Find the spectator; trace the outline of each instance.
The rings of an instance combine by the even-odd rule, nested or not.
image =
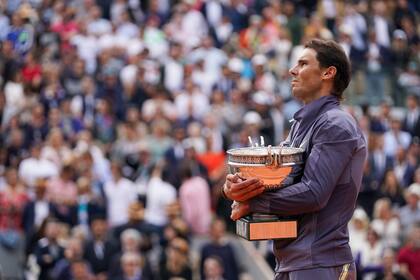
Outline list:
[[[22,181],[28,188],[30,190],[34,188],[35,182],[39,179],[57,177],[58,173],[57,167],[52,163],[46,159],[41,157],[42,143],[35,143],[31,148],[31,156],[21,161],[19,168],[19,177]]]
[[[64,249],[58,242],[59,232],[60,228],[57,220],[53,219],[48,219],[46,222],[45,229],[44,238],[40,239],[35,249],[35,254],[37,263],[40,269],[39,279],[47,279],[45,280],[55,279],[51,277],[52,270],[58,261],[64,258]]]
[[[204,265],[204,278],[202,279],[209,280],[223,280],[223,271],[224,273],[223,267],[223,263],[221,259],[215,256],[210,256],[205,260]]]
[[[399,236],[400,232],[400,224],[398,218],[394,216],[393,211],[391,207],[391,201],[387,198],[382,198],[376,201],[374,209],[374,218],[371,224],[372,228],[381,236],[381,240],[385,247],[397,248],[400,244]]]
[[[122,274],[116,279],[120,280],[130,279],[135,280],[140,279],[149,280],[154,279],[153,275],[150,269],[145,262],[143,258],[140,254],[132,252],[126,252],[121,258]]]
[[[207,234],[208,232],[211,220],[210,195],[210,190],[207,182],[202,178],[198,176],[194,176],[189,166],[187,165],[181,165],[181,178],[182,184],[179,189],[180,201],[181,206],[184,219],[189,225],[193,234]]]
[[[389,278],[397,280],[400,280],[409,279],[403,275],[399,270],[399,266],[398,265],[395,261],[395,253],[390,249],[389,249],[384,252],[382,263],[383,267],[383,271],[375,274],[374,280],[385,279]]]
[[[82,258],[83,254],[83,245],[81,240],[76,238],[71,238],[73,239],[68,240],[66,247],[64,250],[64,258],[58,261],[55,265],[53,269],[51,274],[51,278],[56,279],[69,280],[74,278],[73,273],[73,262],[78,260]]]
[[[420,110],[418,104],[418,99],[415,95],[411,95],[407,97],[406,101],[407,111],[404,118],[403,123],[402,129],[410,133],[412,137],[416,137],[420,138]]]
[[[405,191],[404,195],[407,204],[403,207],[400,208],[399,213],[399,217],[401,224],[402,232],[404,237],[407,237],[409,233],[415,225],[420,223],[420,208],[418,203],[420,196],[420,186],[418,183],[414,183]]]
[[[107,232],[109,228],[105,217],[97,216],[92,218],[90,226],[91,226],[91,230],[92,238],[85,243],[84,249],[84,253],[83,258],[87,261],[91,268],[94,275],[100,279],[105,279],[108,272],[110,268],[112,258],[116,252],[116,248],[112,242],[107,239]]]
[[[192,272],[191,268],[189,264],[189,246],[186,240],[178,237],[172,240],[166,250],[166,261],[161,263],[159,271],[161,279],[169,279],[173,277],[180,277],[188,280],[192,280]]]
[[[150,175],[150,179],[146,187],[146,197],[145,220],[149,223],[161,229],[169,222],[168,216],[167,209],[170,205],[176,201],[176,197],[177,195],[175,187],[170,184],[167,180],[167,168],[159,161],[154,167]]]
[[[211,241],[203,246],[201,249],[201,260],[200,264],[201,274],[203,279],[214,277],[217,277],[211,274],[215,273],[216,274],[220,273],[219,277],[224,279],[231,280],[239,279],[239,275],[240,273],[237,260],[231,243],[229,241],[226,234],[226,223],[221,219],[214,219],[212,222],[210,231]]]
[[[401,266],[401,272],[405,274],[409,277],[416,279],[420,279],[420,271],[419,273],[420,263],[419,253],[420,227],[417,225],[415,225],[410,232],[409,238],[407,239],[407,243],[399,250],[398,255],[398,262]]]
[[[122,176],[122,171],[119,162],[113,161],[111,163],[111,167],[112,179],[105,183],[104,189],[107,201],[107,207],[108,221],[110,226],[113,227],[121,225],[128,222],[128,213],[129,205],[137,199],[133,182],[123,177]]]
[[[385,173],[385,177],[383,185],[381,187],[381,197],[387,198],[391,202],[391,206],[393,209],[397,209],[405,204],[404,198],[403,197],[402,190],[401,186],[398,181],[395,173],[394,170],[389,170]]]

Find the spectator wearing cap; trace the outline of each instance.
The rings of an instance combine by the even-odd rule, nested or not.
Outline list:
[[[243,118],[244,128],[247,133],[247,134],[251,139],[254,144],[258,143],[258,145],[261,141],[260,137],[262,137],[268,141],[272,141],[270,135],[265,134],[262,132],[263,124],[263,120],[261,116],[258,112],[254,111],[250,111],[245,114]],[[268,143],[270,142],[265,142]]]
[[[349,226],[349,242],[355,262],[358,273],[361,271],[361,258],[364,247],[368,247],[367,235],[369,223],[369,219],[365,211],[361,208],[356,208],[350,221]]]
[[[256,54],[251,60],[255,75],[254,79],[253,80],[253,85],[255,89],[260,91],[264,91],[270,94],[274,93],[276,89],[276,81],[273,74],[270,72],[266,70],[268,61],[265,55],[261,54]]]
[[[404,197],[407,204],[399,209],[399,217],[401,225],[403,236],[407,236],[408,234],[415,225],[420,223],[420,208],[419,204],[420,194],[420,183],[414,183],[405,190]]]
[[[276,103],[275,97],[271,94],[265,91],[256,91],[252,96],[252,100],[254,107],[255,111],[260,115],[261,119],[261,126],[260,130],[261,134],[267,137],[264,142],[268,145],[277,145],[283,140],[284,124],[284,118],[277,108],[275,107]]]
[[[392,97],[395,101],[396,105],[401,106],[405,105],[404,104],[406,94],[405,89],[398,84],[398,79],[401,74],[406,70],[409,63],[411,54],[410,52],[410,48],[407,41],[407,37],[404,31],[400,29],[396,29],[393,33],[392,40],[391,49],[390,47],[391,62],[393,66],[391,70],[391,75],[392,89],[394,93]]]

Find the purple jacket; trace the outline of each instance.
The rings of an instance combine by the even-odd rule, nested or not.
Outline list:
[[[299,146],[307,132],[312,128],[312,137],[310,138],[303,175],[300,182],[274,192],[266,192],[251,200],[250,205],[252,212],[269,213],[285,216],[295,216],[298,220],[298,235],[297,239],[281,240],[274,240],[274,251],[277,261],[276,272],[284,272],[319,267],[331,267],[353,262],[352,254],[348,243],[349,239],[347,225],[353,213],[361,183],[364,163],[367,156],[366,142],[360,129],[352,116],[340,109],[338,99],[331,95],[316,100],[302,107],[293,117],[297,122],[291,136],[293,146]]]

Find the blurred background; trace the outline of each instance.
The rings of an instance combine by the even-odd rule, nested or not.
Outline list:
[[[420,2],[415,0],[334,1],[330,0],[72,0],[0,0],[0,279],[272,279],[274,263],[271,242],[246,242],[233,235],[234,224],[230,220],[230,203],[219,196],[227,171],[225,150],[248,146],[248,135],[255,140],[262,134],[266,144],[278,145],[287,135],[293,115],[301,105],[291,96],[288,69],[294,65],[305,41],[312,38],[333,39],[340,43],[351,60],[353,79],[345,93],[343,105],[358,121],[368,141],[369,151],[358,206],[349,225],[350,240],[360,279],[420,279],[420,179],[419,156],[420,116],[420,59],[419,22]]]

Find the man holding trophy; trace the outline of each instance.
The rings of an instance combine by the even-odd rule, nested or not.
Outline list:
[[[288,172],[295,174],[288,184],[282,183],[275,189],[267,190],[267,179],[276,169],[271,168],[263,179],[251,169],[233,169],[236,173],[228,175],[222,191],[227,198],[233,200],[231,218],[245,226],[254,221],[243,219],[253,213],[276,215],[282,217],[290,217],[297,234],[274,240],[274,251],[276,259],[275,279],[356,279],[355,267],[348,241],[349,240],[347,225],[352,216],[361,184],[364,163],[367,155],[366,142],[358,125],[352,116],[340,108],[340,100],[350,81],[350,63],[342,48],[336,42],[314,39],[307,43],[296,65],[290,69],[292,92],[295,97],[303,102],[304,106],[294,115],[294,123],[287,139],[276,154],[274,146],[266,148],[270,164],[274,161],[276,166],[289,167]],[[298,148],[303,151],[301,168],[291,169],[293,158],[285,156],[282,147]],[[242,166],[246,158],[240,158],[235,162]],[[229,165],[238,158],[233,157]],[[244,175],[243,170],[252,171]],[[283,226],[276,229],[283,230]]]

